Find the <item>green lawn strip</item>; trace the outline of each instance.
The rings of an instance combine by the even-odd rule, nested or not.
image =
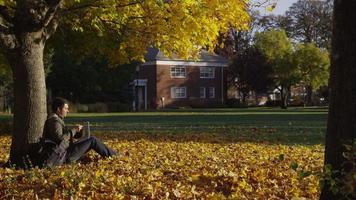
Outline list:
[[[327,111],[323,108],[289,108],[288,110],[265,108],[247,108],[245,109],[195,109],[173,110],[154,112],[107,113],[71,113],[66,120],[67,125],[72,125],[89,121],[91,124],[93,132],[115,133],[126,132],[150,134],[173,134],[182,136],[182,134],[216,134],[225,135],[229,138],[247,139],[250,138],[256,141],[268,141],[288,143],[320,144],[324,139],[324,135],[326,128]],[[0,123],[7,122],[13,118],[9,115],[0,115]]]

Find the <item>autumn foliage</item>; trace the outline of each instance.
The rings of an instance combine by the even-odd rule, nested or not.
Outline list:
[[[165,133],[149,134],[142,132],[119,132],[107,134],[94,133],[106,143],[122,154],[120,156],[108,159],[101,159],[92,152],[78,163],[49,169],[35,169],[26,171],[9,168],[0,168],[0,197],[4,199],[41,199],[45,198],[56,199],[182,199],[198,199],[202,198],[215,199],[319,199],[319,176],[321,172],[323,159],[323,149],[321,145],[287,145],[276,142],[265,142],[258,140],[247,140],[222,133],[191,133],[171,134]],[[0,136],[0,163],[6,162],[10,145],[10,136]],[[259,130],[253,129],[250,136],[254,139],[254,134],[268,134],[271,130]]]

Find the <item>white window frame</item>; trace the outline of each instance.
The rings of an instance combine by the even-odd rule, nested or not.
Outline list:
[[[206,98],[206,88],[204,87],[200,87],[200,98],[202,99]]]
[[[171,78],[186,78],[186,66],[171,66],[170,71]],[[180,70],[177,70],[178,69]],[[181,70],[183,71],[180,71]]]
[[[212,79],[215,78],[215,67],[200,67],[200,78]]]
[[[187,98],[187,91],[186,87],[171,87],[171,97],[172,99]],[[177,93],[177,90],[181,90],[183,91],[178,91]],[[184,94],[185,95],[180,95],[180,94]]]
[[[209,98],[215,98],[215,87],[209,87],[209,94],[208,92]]]

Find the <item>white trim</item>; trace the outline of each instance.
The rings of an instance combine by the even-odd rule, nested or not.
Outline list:
[[[147,79],[136,79],[132,81],[132,84],[135,86],[147,86]]]
[[[199,97],[200,95],[200,99],[205,99],[206,97],[206,88],[204,87],[200,87],[199,94],[200,92]],[[204,94],[202,97],[201,92],[202,89],[204,89],[203,92],[204,90]]]
[[[215,98],[215,87],[209,87],[208,94],[208,98],[212,99]],[[212,92],[211,90],[212,88]]]
[[[171,87],[171,98],[174,99],[180,99],[187,98],[187,88],[186,87]],[[176,97],[175,94],[175,89],[177,89],[178,88],[182,88],[183,89],[184,88],[184,96],[182,97]]]
[[[136,87],[143,86],[144,88],[145,93],[144,91],[145,106],[145,110],[147,110],[147,103],[148,105],[147,100],[147,79],[136,79],[132,82],[135,88]]]
[[[202,62],[184,61],[161,61],[157,60],[159,61],[152,61],[143,63],[142,66],[149,65],[177,65],[194,66],[205,66],[222,67],[228,67],[229,64],[228,63],[212,62]]]
[[[170,74],[171,78],[186,78],[187,74],[186,66],[171,66],[170,69]],[[184,70],[184,76],[172,76],[172,69],[174,68],[183,68]]]
[[[147,110],[147,85],[145,85],[145,110]]]
[[[215,72],[216,68],[214,67],[210,67],[202,66],[199,68],[200,78],[203,79],[215,79]],[[212,76],[210,77],[203,77],[202,75],[202,69],[204,69],[208,70],[208,72],[203,72],[205,74],[210,74],[209,71],[211,69],[212,69]]]
[[[221,68],[221,99],[222,105],[224,102],[224,70],[225,69]]]

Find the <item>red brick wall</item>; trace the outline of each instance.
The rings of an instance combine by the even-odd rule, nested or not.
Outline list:
[[[173,107],[177,107],[190,106],[194,107],[215,106],[222,104],[222,100],[221,95],[222,95],[221,88],[222,80],[221,67],[215,67],[215,79],[204,79],[200,78],[200,67],[192,66],[186,66],[186,78],[171,78],[170,72],[171,66],[165,65],[159,65],[156,70],[157,76],[157,105],[161,105],[161,96],[165,97],[164,103],[166,108]],[[171,87],[187,87],[187,98],[171,98]],[[215,98],[208,98],[208,87],[215,87]],[[200,98],[200,87],[206,87],[206,96],[207,98],[203,99]],[[225,86],[224,85],[224,90],[226,91]],[[223,95],[226,96],[226,94]]]

